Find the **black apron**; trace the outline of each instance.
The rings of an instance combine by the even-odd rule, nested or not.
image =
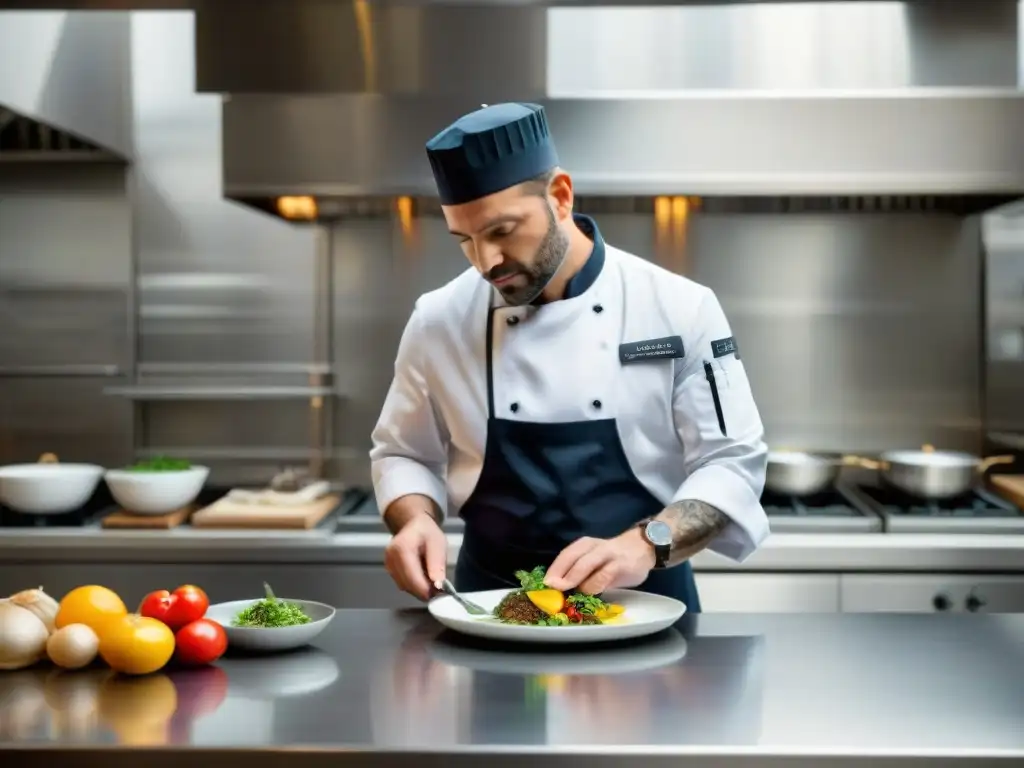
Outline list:
[[[519,587],[514,571],[550,566],[562,549],[580,537],[611,538],[661,512],[664,507],[635,477],[621,443],[615,419],[552,423],[505,420],[495,416],[492,363],[495,309],[488,312],[485,360],[488,397],[488,418],[484,462],[476,487],[459,512],[466,525],[454,582],[461,592]],[[691,565],[688,561],[672,568],[653,570],[638,590],[676,598],[685,604],[689,612],[700,612],[700,602]]]

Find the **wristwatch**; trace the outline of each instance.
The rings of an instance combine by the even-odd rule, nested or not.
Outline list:
[[[662,569],[667,567],[670,554],[672,541],[671,530],[668,524],[662,521],[654,519],[640,521],[639,526],[645,539],[654,548],[655,556],[655,569]]]

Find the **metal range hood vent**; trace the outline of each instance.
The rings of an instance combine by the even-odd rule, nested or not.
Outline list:
[[[81,139],[64,130],[58,129],[27,116],[21,115],[0,104],[0,163],[21,162],[74,162],[125,163],[124,159],[90,142]]]
[[[325,216],[361,215],[398,197],[431,198],[435,190],[422,145],[441,127],[484,102],[531,101],[545,105],[562,160],[584,198],[633,198],[680,195],[798,200],[844,198],[846,208],[857,209],[857,198],[936,200],[967,199],[953,207],[972,210],[992,200],[1024,196],[1024,94],[1018,88],[1017,0],[987,2],[869,3],[629,8],[544,7],[545,3],[412,3],[406,2],[301,4],[266,0],[242,16],[212,7],[197,12],[197,90],[225,94],[222,127],[224,195],[277,212],[278,197],[313,198],[317,205],[293,204]]]
[[[682,208],[687,212],[711,214],[751,214],[796,215],[818,213],[869,214],[941,214],[961,217],[997,210],[1019,200],[1017,195],[938,195],[861,196],[728,196],[659,195],[655,196],[581,196],[574,199],[574,211],[589,215],[646,215],[658,219],[671,217],[671,211]],[[237,198],[239,202],[264,213],[298,223],[329,223],[364,220],[397,220],[442,217],[441,205],[436,197],[382,196],[352,197],[329,197],[292,196],[283,198]]]

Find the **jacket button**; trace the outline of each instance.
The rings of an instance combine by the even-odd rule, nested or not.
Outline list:
[[[592,309],[596,313],[601,313],[603,310],[603,306],[600,304],[595,304]]]
[[[508,326],[513,326],[519,323],[519,317],[515,315],[511,315],[513,316],[508,317],[506,321]]]
[[[513,413],[518,411],[519,408],[519,404],[514,402],[510,405],[510,409]]]
[[[592,406],[596,409],[601,409],[602,405],[601,401],[596,399],[592,402]]]

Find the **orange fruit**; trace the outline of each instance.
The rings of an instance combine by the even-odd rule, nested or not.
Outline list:
[[[565,599],[564,594],[560,591],[552,589],[536,590],[526,592],[528,598],[536,607],[549,616],[553,616],[563,611],[565,607]]]
[[[102,658],[114,671],[131,675],[146,675],[163,668],[172,657],[175,647],[174,633],[160,620],[129,614],[118,618],[110,618],[101,629],[99,653]]]
[[[77,587],[63,597],[59,604],[54,626],[59,629],[71,624],[86,624],[99,635],[103,624],[112,618],[124,617],[127,613],[127,609],[123,601],[114,591],[101,586],[90,585]]]

